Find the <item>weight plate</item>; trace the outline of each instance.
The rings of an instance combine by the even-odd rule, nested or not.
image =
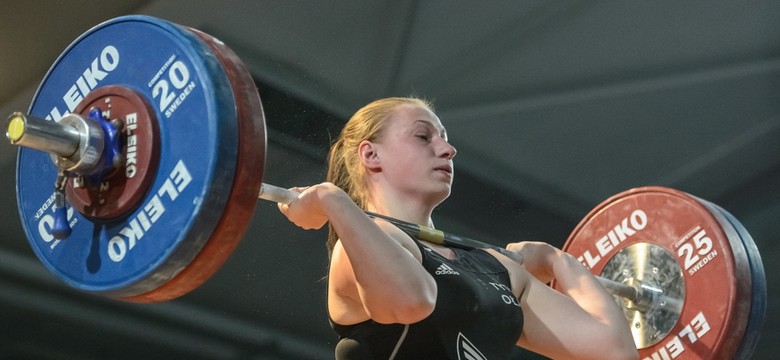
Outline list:
[[[733,227],[737,237],[741,240],[747,255],[750,267],[751,279],[751,294],[750,310],[748,320],[742,341],[737,352],[733,359],[751,359],[760,338],[761,331],[765,320],[767,296],[766,279],[763,265],[759,251],[752,237],[741,223],[730,213],[716,204],[700,199],[698,199],[705,205],[709,207],[712,212],[720,213],[726,220],[723,224],[724,227]]]
[[[673,255],[684,279],[684,301],[678,319],[667,335],[650,345],[642,343],[635,338],[641,358],[660,359],[731,359],[738,350],[748,321],[751,298],[751,278],[749,261],[740,240],[723,228],[720,213],[714,213],[699,200],[683,192],[661,187],[644,187],[627,191],[611,197],[591,211],[577,226],[564,246],[564,250],[576,257],[595,274],[601,275],[607,263],[623,249],[638,244],[646,244],[658,247]],[[629,318],[629,325],[635,329],[644,325]],[[669,271],[665,267],[657,271]]]
[[[69,238],[57,241],[51,236],[53,187],[57,171],[46,153],[20,148],[17,165],[17,198],[24,229],[35,253],[50,271],[69,285],[85,291],[116,297],[127,297],[149,292],[170,280],[191,262],[207,242],[220,218],[230,195],[237,155],[237,135],[236,112],[229,81],[218,60],[211,56],[209,47],[190,32],[166,21],[146,16],[126,16],[107,21],[84,33],[69,46],[50,68],[36,93],[29,111],[34,116],[56,119],[65,113],[73,111],[92,90],[109,85],[123,86],[146,98],[155,113],[159,127],[159,165],[149,191],[135,210],[120,218],[92,220],[69,208],[67,217],[74,231]]]
[[[237,167],[230,197],[214,232],[196,258],[174,278],[151,292],[123,299],[128,301],[141,302],[157,302],[180,296],[199,286],[217,271],[232,253],[240,241],[252,217],[262,182],[265,161],[266,145],[265,121],[261,101],[254,80],[244,64],[235,53],[219,40],[209,35],[194,29],[189,29],[209,46],[224,68],[230,81],[237,111],[239,133]]]

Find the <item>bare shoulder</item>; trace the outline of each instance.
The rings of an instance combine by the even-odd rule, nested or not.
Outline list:
[[[413,239],[407,234],[396,226],[387,222],[379,219],[375,221],[378,226],[394,240],[405,249],[411,253],[418,261],[422,261],[422,255],[420,249]]]

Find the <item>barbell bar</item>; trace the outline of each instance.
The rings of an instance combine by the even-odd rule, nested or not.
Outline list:
[[[103,144],[104,136],[95,136],[69,124],[76,122],[81,123],[97,123],[88,118],[74,114],[66,114],[62,119],[76,119],[67,121],[49,121],[17,112],[9,116],[6,127],[6,135],[11,144],[50,153],[56,164],[60,162],[57,158],[64,158],[73,163],[82,163],[88,152],[80,149],[91,149]],[[441,245],[469,249],[489,248],[513,258],[518,256],[503,248],[476,240],[456,235],[422,225],[415,224],[372,212],[364,211],[369,217],[381,219],[398,227],[414,238]],[[655,301],[661,301],[679,310],[683,307],[679,300],[661,296],[660,300],[653,300],[647,294],[663,294],[662,290],[642,285],[635,287],[597,276],[600,283],[614,295],[623,297],[639,304],[649,304]],[[297,199],[298,194],[293,191],[263,182],[257,198],[287,205]],[[70,230],[64,212],[58,212],[55,221],[54,234],[69,234]],[[88,166],[83,166],[81,171],[91,173],[98,164],[96,160]],[[84,142],[90,143],[85,147]]]

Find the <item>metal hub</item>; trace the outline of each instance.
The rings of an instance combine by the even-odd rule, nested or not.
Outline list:
[[[624,248],[608,261],[601,273],[602,277],[633,287],[637,290],[637,296],[632,299],[618,296],[614,296],[617,303],[622,308],[631,329],[636,347],[640,349],[654,345],[665,338],[679,320],[685,297],[685,281],[681,270],[674,256],[665,249],[657,245],[645,243],[639,243]]]

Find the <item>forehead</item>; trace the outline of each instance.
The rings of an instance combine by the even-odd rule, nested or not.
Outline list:
[[[390,122],[390,126],[407,127],[418,125],[429,125],[441,132],[446,132],[445,129],[437,115],[427,108],[415,105],[407,104],[409,105],[400,105],[395,108],[389,118]]]

